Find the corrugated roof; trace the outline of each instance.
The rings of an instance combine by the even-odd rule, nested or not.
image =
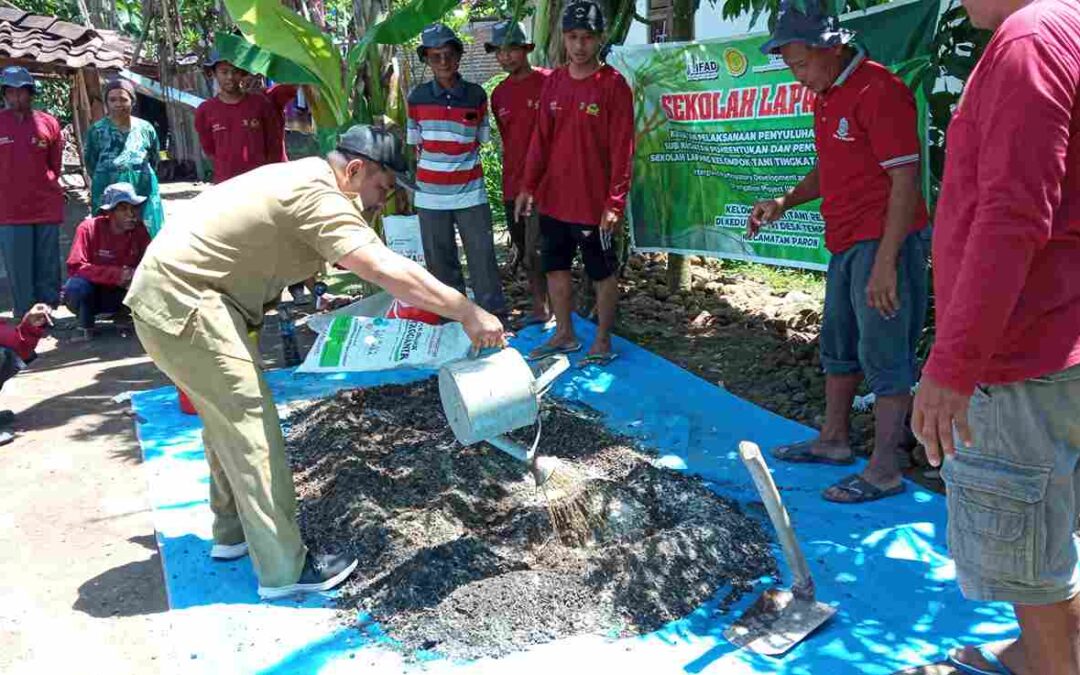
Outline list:
[[[46,16],[33,15],[18,9],[0,6],[0,57],[33,61],[46,66],[75,69],[92,66],[102,69],[120,69],[126,66],[124,54],[113,46],[106,43],[102,36],[92,29]]]

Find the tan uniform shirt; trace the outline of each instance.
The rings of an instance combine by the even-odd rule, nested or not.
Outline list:
[[[137,319],[171,335],[180,335],[191,327],[192,343],[217,353],[252,360],[250,349],[240,337],[262,322],[265,305],[277,303],[283,288],[316,274],[325,262],[333,263],[358,248],[379,241],[377,234],[364,222],[359,205],[340,191],[329,163],[318,157],[261,167],[209,189],[188,204],[184,211],[171,219],[149,247],[135,275],[125,301]]]

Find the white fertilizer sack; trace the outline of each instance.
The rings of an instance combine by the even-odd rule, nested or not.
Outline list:
[[[468,354],[471,344],[460,323],[450,323],[437,326],[415,321],[380,318],[339,316],[319,335],[303,363],[295,371],[313,373],[375,371],[406,368],[411,369],[438,368],[448,362],[464,358]]]
[[[306,317],[306,321],[297,321],[298,326],[305,322],[309,328],[317,333],[322,333],[339,317],[374,317],[385,316],[395,299],[384,291],[383,291],[330,312],[315,314]]]
[[[386,245],[393,251],[420,264],[425,266],[425,260],[418,216],[383,216],[383,228]]]

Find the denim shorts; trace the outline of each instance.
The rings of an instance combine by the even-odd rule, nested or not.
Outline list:
[[[948,491],[948,545],[956,564],[958,580],[965,596],[972,600],[1009,602],[1024,605],[1045,605],[1069,600],[1080,592],[1077,527],[1080,501],[1080,365],[1052,375],[1007,385],[977,387],[970,404],[969,421],[974,438],[974,448],[963,448],[945,460],[941,474]]]
[[[916,382],[916,347],[925,322],[929,290],[928,259],[930,230],[926,229],[908,236],[902,245],[897,264],[899,312],[888,320],[868,304],[866,290],[879,246],[878,240],[860,242],[831,258],[827,272],[825,306],[820,341],[822,365],[827,374],[836,375],[863,373],[870,390],[878,396],[890,396],[908,393]]]

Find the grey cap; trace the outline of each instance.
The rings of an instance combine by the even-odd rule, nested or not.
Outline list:
[[[102,195],[99,211],[110,212],[119,204],[124,203],[139,206],[143,204],[147,198],[138,195],[133,185],[126,182],[121,182],[112,184],[106,187]]]
[[[815,48],[825,48],[848,44],[854,37],[854,33],[840,26],[838,18],[823,11],[820,0],[803,0],[805,12],[796,8],[791,0],[781,0],[780,13],[771,37],[761,48],[762,53],[769,54],[778,52],[781,47],[793,43],[802,43]]]
[[[464,45],[454,32],[446,25],[439,23],[434,23],[425,27],[421,34],[421,42],[417,49],[418,56],[422,62],[425,58],[426,50],[430,48],[438,48],[449,44],[455,46],[459,54],[464,53]]]
[[[568,31],[578,29],[582,29],[601,34],[605,29],[605,19],[599,4],[591,0],[572,0],[565,8],[562,18],[562,31]]]
[[[36,92],[36,84],[34,79],[27,69],[17,66],[9,66],[0,71],[0,91],[8,87],[17,88],[29,88],[32,92]]]
[[[516,22],[512,20],[504,20],[492,25],[491,39],[485,43],[484,47],[486,52],[491,53],[497,51],[503,47],[511,46],[530,47],[534,46],[527,38],[521,26]]]
[[[405,155],[404,145],[399,138],[387,130],[366,125],[353,125],[338,138],[337,150],[347,155],[373,161],[392,171],[396,176],[398,184],[409,189],[415,189],[415,182],[408,173],[408,165]]]

